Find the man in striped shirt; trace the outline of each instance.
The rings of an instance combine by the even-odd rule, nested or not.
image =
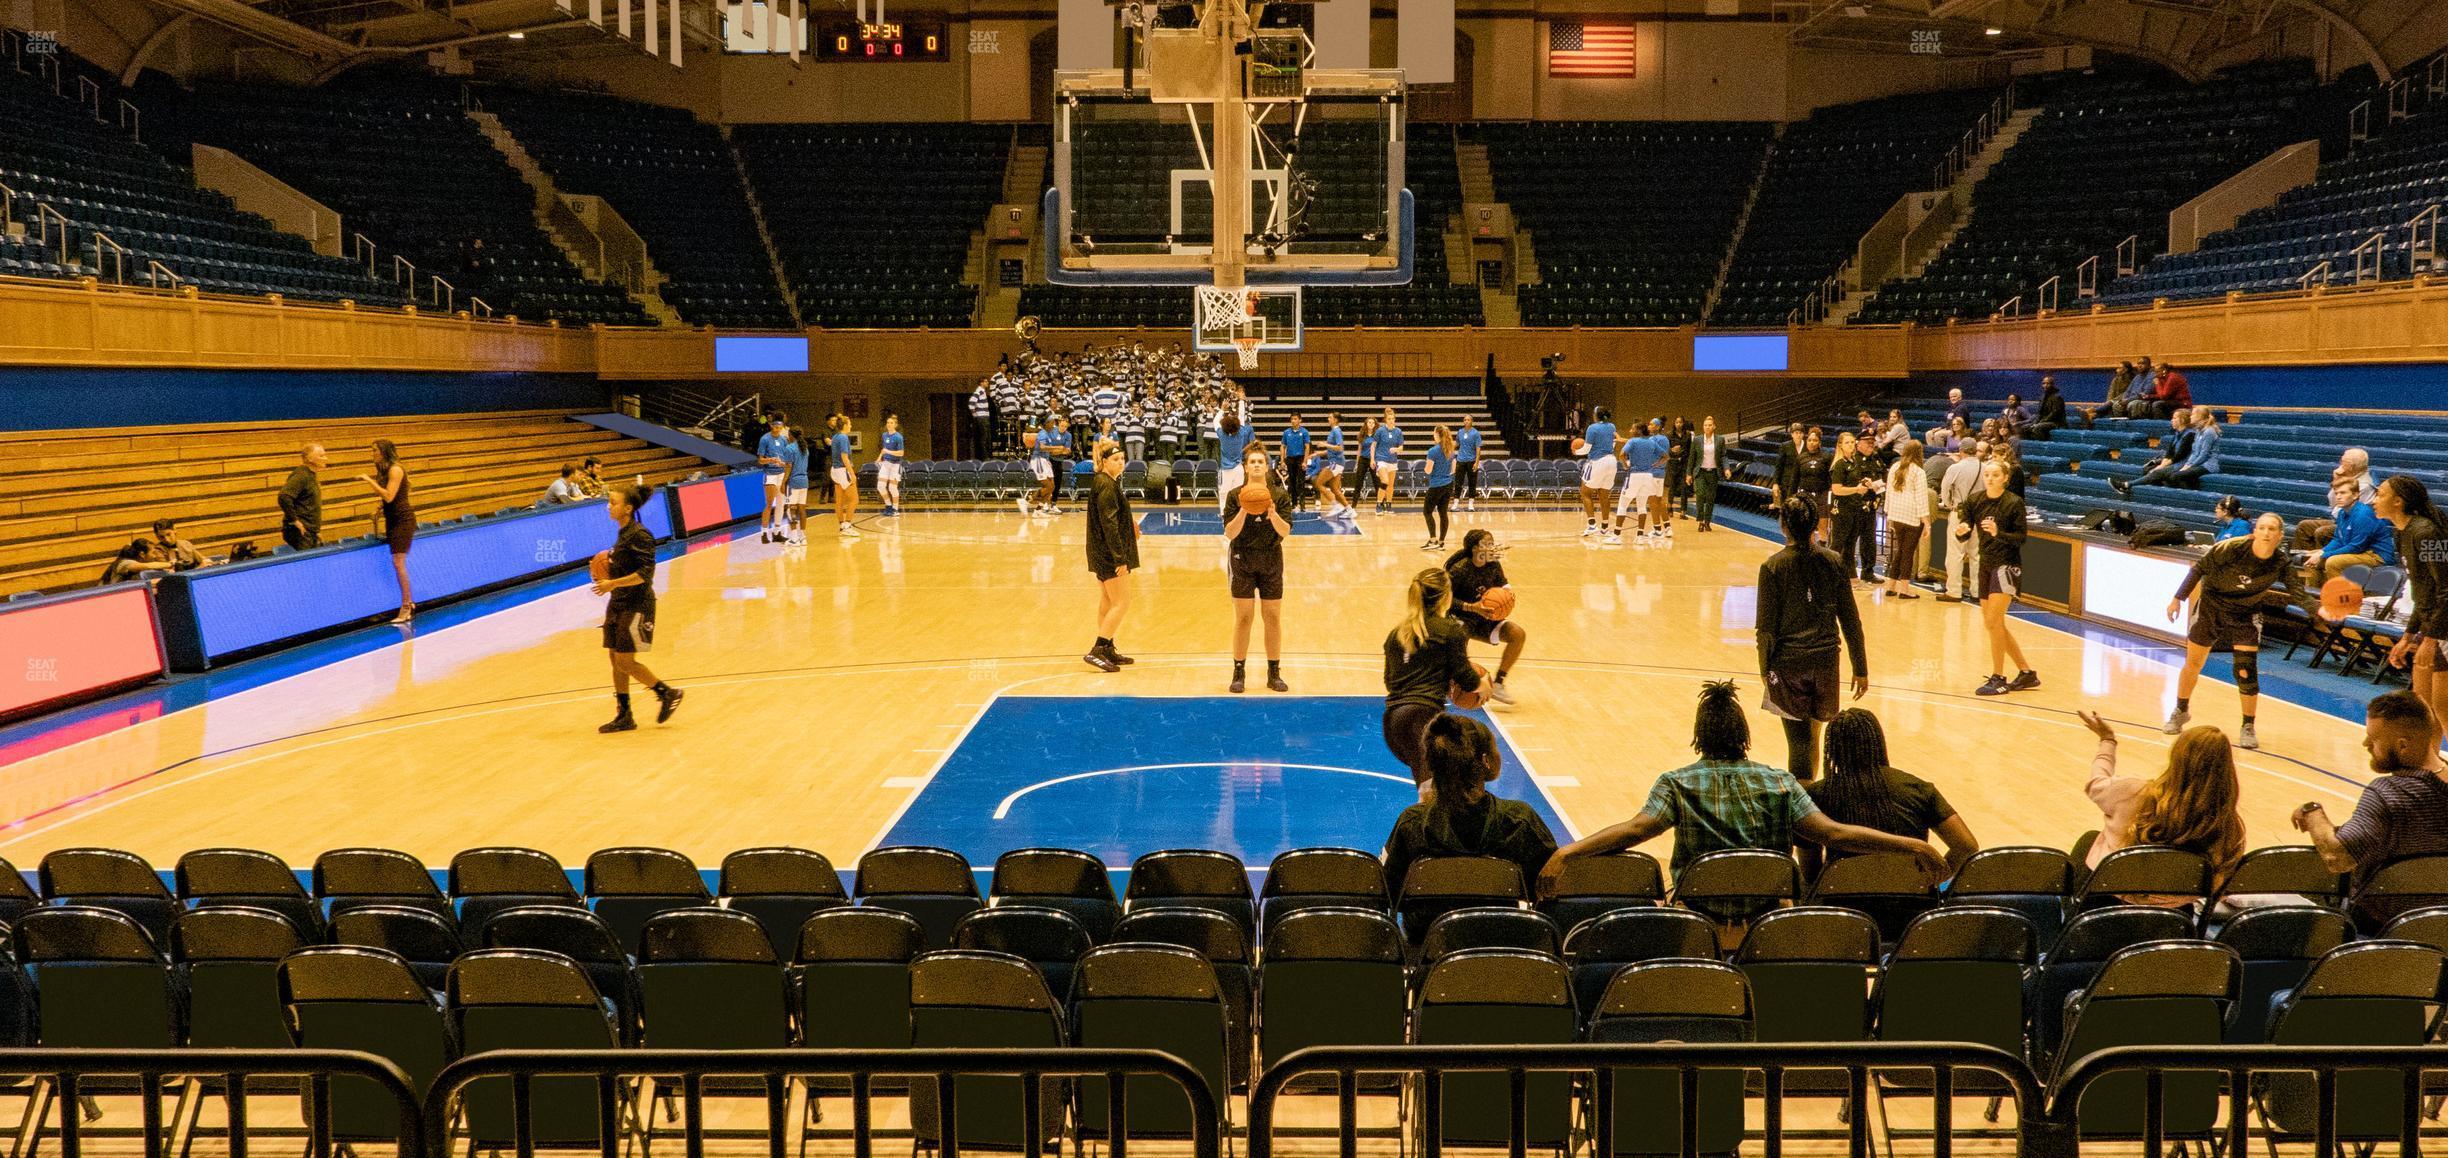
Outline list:
[[[2377,697],[2367,704],[2366,745],[2377,777],[2368,783],[2347,823],[2334,825],[2319,802],[2307,803],[2293,813],[2293,826],[2306,833],[2330,871],[2352,874],[2350,893],[2360,893],[2370,878],[2390,862],[2410,857],[2448,854],[2448,766],[2441,758],[2442,725],[2416,693],[2400,690]],[[2358,915],[2376,929],[2412,903],[2385,897],[2360,903]]]

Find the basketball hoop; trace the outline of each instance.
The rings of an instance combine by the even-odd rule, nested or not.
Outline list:
[[[1248,335],[1236,335],[1230,339],[1233,348],[1237,355],[1239,367],[1245,370],[1255,369],[1258,364],[1258,355],[1263,338],[1255,334]]]

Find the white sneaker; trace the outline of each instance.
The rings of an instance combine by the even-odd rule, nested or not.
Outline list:
[[[1509,708],[1517,703],[1516,699],[1505,683],[1491,679],[1488,686],[1490,705],[1501,705]]]
[[[1610,533],[1603,536],[1603,543],[1608,546],[1622,546],[1624,541],[1620,534]]]
[[[2255,723],[2251,721],[2246,721],[2241,724],[2236,742],[2237,746],[2249,750],[2256,750],[2260,748]]]
[[[2163,735],[2178,735],[2190,723],[2190,711],[2182,710],[2172,711],[2162,728]]]
[[[1585,528],[1581,533],[1583,537],[1591,537],[1599,534],[1596,524],[1585,524]]]
[[[840,529],[839,533],[842,538],[858,538],[863,537],[863,533],[856,527],[852,525],[843,525]]]
[[[1025,516],[1033,513],[1028,499],[1024,497],[1015,500],[1019,512]]]

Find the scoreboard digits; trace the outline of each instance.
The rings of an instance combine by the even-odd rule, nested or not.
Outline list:
[[[821,24],[815,42],[817,58],[827,62],[893,61],[906,62],[945,61],[950,58],[946,23],[932,20],[879,22],[836,20]]]

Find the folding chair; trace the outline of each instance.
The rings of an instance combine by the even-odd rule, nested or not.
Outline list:
[[[930,948],[949,947],[953,929],[961,917],[984,906],[968,861],[949,849],[913,846],[898,846],[873,849],[860,858],[852,891],[860,905],[886,908],[910,914],[927,930]]]
[[[1069,1044],[1062,1004],[1050,993],[1036,968],[1020,958],[989,952],[950,950],[922,954],[910,966],[911,1043],[918,1048],[1060,1048]],[[956,1092],[955,1129],[960,1148],[1021,1149],[1028,1141],[1022,1102],[1023,1078],[963,1076],[950,1078]],[[942,1146],[937,1084],[946,1079],[912,1081],[910,1119],[920,1144]],[[1059,1139],[1067,1126],[1068,1084],[1059,1078],[1041,1081],[1039,1127],[1048,1139]]]
[[[615,933],[595,914],[579,906],[547,905],[504,910],[496,914],[484,925],[482,947],[488,949],[514,949],[553,953],[570,960],[586,973],[590,984],[612,1010],[622,1045],[636,1040],[641,997],[631,959]]]
[[[1094,942],[1106,940],[1123,912],[1105,865],[1095,857],[1073,849],[1033,848],[1005,852],[996,863],[988,895],[997,906],[1016,903],[1062,910],[1077,920]]]
[[[1749,981],[1756,1040],[1767,1042],[1861,1042],[1870,1036],[1869,981],[1880,960],[1880,926],[1867,914],[1854,909],[1812,906],[1781,910],[1764,915],[1752,925],[1731,962]],[[1786,1093],[1834,1093],[1850,1087],[1842,1070],[1789,1071],[1783,1076]]]
[[[1578,1038],[1579,1016],[1574,1006],[1570,976],[1564,965],[1553,957],[1507,949],[1479,949],[1452,954],[1430,966],[1418,987],[1418,1001],[1412,1021],[1411,1040],[1419,1045],[1564,1043]],[[1506,1146],[1512,1136],[1508,1074],[1485,1072],[1447,1072],[1443,1077],[1441,1121],[1419,1115],[1419,1130],[1434,1131],[1443,1144],[1459,1146]],[[1524,1129],[1529,1147],[1565,1148],[1571,1132],[1570,1075],[1552,1072],[1529,1074]]]
[[[465,1055],[501,1050],[610,1050],[623,1041],[608,1004],[578,963],[553,953],[518,949],[484,949],[464,955],[450,969],[445,1007]],[[499,1151],[524,1141],[540,1148],[600,1147],[601,1098],[596,1080],[584,1077],[538,1077],[529,1083],[524,1134],[516,1118],[508,1079],[484,1078],[465,1086],[459,1098],[471,1147]]]
[[[998,953],[1026,960],[1039,971],[1050,992],[1068,994],[1073,966],[1096,944],[1085,927],[1067,911],[1031,905],[1005,904],[967,914],[953,930],[953,949]]]
[[[464,949],[456,926],[429,910],[401,905],[364,905],[336,912],[331,919],[330,934],[333,943],[382,949],[400,958],[427,989],[440,993],[446,981],[448,967]]]
[[[357,1050],[389,1060],[407,1075],[412,1093],[423,1099],[441,1069],[456,1056],[455,1043],[438,999],[397,956],[381,949],[337,945],[304,947],[283,960],[278,969],[278,981],[296,1044],[305,1048]],[[398,1109],[391,1096],[363,1079],[337,1078],[330,1083],[331,1136],[344,1141],[396,1141],[399,1127]]]
[[[317,858],[312,873],[312,889],[330,917],[360,905],[394,905],[426,909],[456,926],[456,911],[425,865],[407,853],[377,848],[343,848],[326,852]]]
[[[585,891],[590,906],[626,947],[637,948],[641,932],[650,919],[664,912],[712,905],[712,897],[694,863],[676,851],[650,847],[624,847],[601,850],[590,855],[585,866]]]
[[[1387,914],[1392,912],[1389,883],[1382,864],[1375,856],[1357,850],[1338,848],[1309,848],[1286,851],[1272,860],[1260,894],[1262,942],[1272,939],[1274,926],[1286,915],[1309,907],[1360,908]]]
[[[561,863],[549,854],[535,849],[515,847],[487,847],[464,850],[453,857],[448,870],[448,891],[458,907],[460,925],[469,937],[481,938],[485,923],[495,914],[511,908],[556,905],[578,907],[584,903]]]
[[[1792,902],[1799,894],[1799,869],[1789,854],[1752,849],[1730,849],[1706,854],[1687,864],[1674,880],[1674,902],[1707,915],[1723,924],[1740,925],[1756,919],[1759,915]]]
[[[1752,992],[1743,972],[1712,960],[1662,960],[1627,966],[1611,979],[1589,1020],[1588,1039],[1593,1042],[1742,1042],[1754,1039]],[[1619,1067],[1615,1070],[1612,1154],[1681,1155],[1682,1119],[1689,1112],[1696,1128],[1696,1154],[1732,1154],[1738,1150],[1744,1135],[1744,1073],[1740,1070],[1701,1070],[1697,1075],[1697,1105],[1684,1107],[1681,1074],[1669,1069]],[[1587,1113],[1598,1113],[1594,1098]]]
[[[1230,1037],[1229,1014],[1214,972],[1205,959],[1191,950],[1169,945],[1118,943],[1093,950],[1079,961],[1071,1007],[1072,1043],[1084,1048],[1153,1049],[1185,1061],[1203,1077],[1218,1106],[1228,1107],[1232,1079],[1227,1059]],[[1168,1078],[1137,1076],[1123,1079],[1126,1129],[1131,1137],[1187,1138],[1194,1126],[1190,1101]],[[1089,1077],[1078,1082],[1077,1138],[1107,1140],[1109,1082]]]
[[[44,855],[37,870],[41,895],[50,905],[72,905],[105,908],[125,913],[143,927],[153,944],[167,944],[170,924],[181,907],[150,864],[130,852],[104,848],[68,848]]]
[[[1664,875],[1655,857],[1634,850],[1610,855],[1581,857],[1567,860],[1552,895],[1538,899],[1535,907],[1568,933],[1587,921],[1619,909],[1656,905],[1666,894]]]
[[[1257,901],[1251,889],[1247,867],[1235,856],[1210,850],[1175,849],[1147,853],[1132,864],[1123,898],[1127,911],[1135,912],[1144,907],[1205,909],[1219,913],[1237,923],[1245,933],[1253,933],[1256,927]]]
[[[717,891],[725,908],[751,916],[764,928],[779,957],[789,957],[798,941],[801,927],[816,913],[848,905],[850,900],[832,863],[819,852],[786,847],[765,847],[736,851],[723,858]]]
[[[1627,965],[1669,958],[1713,959],[1719,952],[1715,925],[1706,917],[1692,911],[1674,908],[1623,909],[1586,921],[1573,929],[1565,941],[1563,956],[1569,963],[1578,1008],[1595,1009],[1613,976]]]
[[[1518,904],[1524,897],[1524,885],[1518,865],[1494,857],[1426,857],[1413,862],[1408,870],[1396,908],[1402,928],[1413,946],[1417,945],[1436,918],[1459,908]]]
[[[2076,860],[2060,850],[2031,845],[1982,849],[1965,860],[1947,886],[1942,904],[2003,908],[2023,915],[2032,925],[2034,934],[2044,943],[2052,943],[2064,924],[2064,909],[2077,881]]]
[[[271,854],[249,849],[215,848],[192,851],[180,857],[173,871],[176,895],[190,907],[237,905],[276,912],[296,926],[302,941],[321,940],[325,926],[321,906],[309,895],[290,866]]]

